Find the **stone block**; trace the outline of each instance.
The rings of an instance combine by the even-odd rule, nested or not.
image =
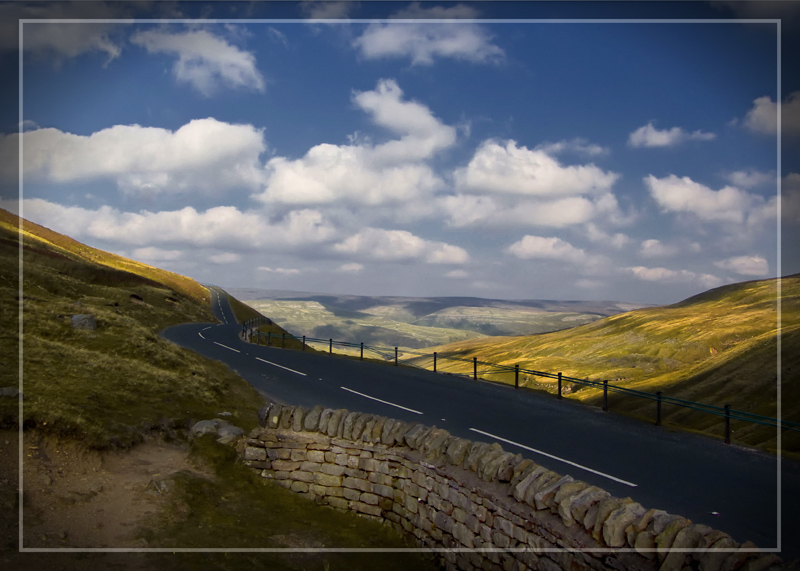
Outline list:
[[[267,453],[265,449],[251,446],[246,446],[244,453],[244,460],[253,461],[267,461]]]
[[[567,475],[549,482],[544,486],[540,487],[533,497],[536,509],[542,510],[555,507],[554,499],[561,486],[575,481],[572,477]]]
[[[377,417],[371,429],[369,441],[375,443],[380,443],[383,429],[387,420],[386,417],[381,416]]]
[[[349,477],[344,477],[342,483],[342,487],[356,489],[363,492],[372,492],[373,488],[373,484],[365,480]]]
[[[468,548],[473,548],[474,546],[473,542],[474,534],[462,523],[459,522],[454,524],[452,533],[456,540],[457,540],[463,545]]]
[[[327,486],[332,486],[341,487],[343,482],[343,476],[335,476],[319,472],[314,475],[314,482],[320,485]]]
[[[387,498],[393,498],[394,492],[393,487],[379,484],[375,484],[373,487],[373,492],[378,495]]]
[[[467,516],[467,512],[461,508],[455,507],[451,515],[452,518],[457,522],[462,523],[466,520]]]
[[[294,407],[287,407],[282,408],[280,415],[279,425],[281,429],[289,429],[292,425],[292,417],[294,413]]]
[[[491,541],[494,546],[500,548],[505,548],[509,547],[510,543],[510,539],[507,535],[500,531],[496,530],[491,533]]]
[[[655,545],[653,537],[645,530],[644,530],[637,533],[633,546],[636,552],[648,559],[656,559]]]
[[[379,496],[372,493],[364,492],[360,496],[359,501],[371,505],[379,505]]]
[[[459,466],[463,464],[467,452],[470,445],[470,441],[462,438],[453,438],[448,442],[444,457],[448,463],[455,466]]]
[[[352,440],[352,432],[356,419],[363,413],[357,412],[350,412],[345,418],[343,426],[342,438],[348,440]]]
[[[378,517],[382,516],[382,511],[379,506],[367,504],[362,502],[353,502],[350,504],[350,508],[360,513]]]
[[[520,502],[524,502],[526,497],[529,495],[529,490],[538,478],[548,471],[547,469],[542,466],[533,464],[525,471],[526,475],[518,480],[516,484],[512,485],[512,494],[515,499]]]
[[[304,427],[304,423],[305,415],[309,412],[305,408],[301,406],[297,406],[294,410],[292,417],[292,421],[291,428],[294,432],[299,432],[303,431]]]
[[[328,422],[330,418],[334,413],[336,409],[325,408],[321,413],[319,419],[318,431],[323,434],[327,434]]]
[[[346,499],[338,497],[330,497],[328,500],[328,504],[333,507],[337,509],[344,510],[349,510],[350,502]]]
[[[297,470],[301,467],[301,462],[296,461],[284,460],[279,460],[272,461],[272,469],[279,471],[292,471]]]
[[[502,461],[507,453],[498,447],[499,448],[491,449],[479,458],[476,464],[475,471],[479,478],[488,482],[493,480],[499,462]]]
[[[603,523],[602,532],[602,538],[606,545],[610,547],[621,547],[625,545],[627,537],[625,531],[628,526],[642,517],[646,512],[645,508],[635,502],[627,503],[610,513]]]
[[[325,461],[324,456],[324,452],[319,450],[308,450],[306,456],[307,461],[317,463],[321,463]]]
[[[322,464],[320,468],[320,472],[334,476],[341,476],[344,474],[346,467],[333,464]]]
[[[305,461],[307,457],[306,449],[298,450],[300,449],[291,450],[289,459],[293,461]]]
[[[448,534],[451,534],[455,523],[452,518],[443,512],[439,511],[436,515],[433,523],[434,523],[437,528]]]
[[[683,568],[687,558],[694,550],[703,544],[703,536],[691,526],[687,526],[680,529],[676,535],[667,553],[666,553],[659,571],[679,571]]]
[[[310,431],[315,432],[319,430],[319,422],[321,415],[324,410],[323,406],[317,405],[310,410],[305,416],[303,423],[303,427],[305,431]]]
[[[602,530],[602,526],[606,518],[615,510],[619,508],[625,503],[633,501],[629,498],[623,499],[609,497],[600,501],[587,511],[587,515],[584,521],[584,526],[596,540],[600,541]]]
[[[342,488],[343,493],[343,497],[349,500],[354,501],[359,501],[362,492],[356,489],[345,487]]]
[[[684,528],[689,526],[691,522],[685,518],[679,517],[670,522],[659,535],[656,536],[654,540],[657,548],[657,554],[660,561],[663,561],[672,545],[679,532]]]
[[[309,491],[309,484],[305,482],[294,480],[289,489],[294,492],[305,493]]]
[[[387,419],[383,426],[381,433],[381,437],[380,442],[388,446],[392,446],[395,443],[392,434],[394,427],[397,421],[393,419]]]

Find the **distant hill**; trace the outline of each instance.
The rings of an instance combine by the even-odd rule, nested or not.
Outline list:
[[[416,348],[487,336],[533,334],[565,329],[643,306],[639,304],[612,302],[534,300],[505,300],[470,297],[413,297],[337,295],[297,291],[230,288],[230,292],[295,334],[372,344]]]
[[[733,408],[773,417],[778,415],[778,298],[781,303],[781,396],[783,419],[800,422],[800,278],[799,274],[782,278],[779,299],[777,279],[751,281],[719,287],[669,306],[646,308],[608,317],[576,328],[540,335],[479,339],[427,349],[440,355],[439,369],[443,371],[446,356],[479,360],[581,378],[609,380],[612,384],[649,392],[663,391],[665,395],[720,406],[731,404]],[[721,434],[721,419],[676,407],[665,407],[665,418],[677,426]],[[776,447],[776,430],[743,424],[734,428],[737,440],[768,447]],[[612,409],[653,420],[654,406],[651,401],[611,394]],[[568,396],[595,405],[600,404],[601,392],[595,389],[584,388]],[[554,391],[555,383],[538,377],[522,378],[522,385]],[[784,434],[784,445],[800,450],[800,439],[795,432]],[[431,357],[408,358],[407,363],[429,368],[433,366]],[[471,373],[471,363],[446,365],[449,372]],[[493,374],[490,379],[513,382],[512,376]]]

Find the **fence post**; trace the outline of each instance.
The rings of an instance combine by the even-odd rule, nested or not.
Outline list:
[[[477,380],[477,357],[473,357],[473,374],[474,380]]]
[[[433,371],[436,372],[437,372],[437,352],[434,352],[433,355]]]
[[[329,354],[332,355],[332,338],[330,338],[329,341]]]
[[[267,334],[267,346],[270,346],[271,338],[271,332],[268,331]]]
[[[558,399],[562,399],[562,372],[558,372]]]
[[[519,389],[519,364],[515,364],[515,389]]]
[[[282,333],[281,336],[281,348],[284,348],[285,344],[285,333]]]
[[[398,366],[398,347],[395,347],[395,366]]]
[[[362,341],[360,344],[360,360],[364,361],[363,360],[364,345]]]
[[[661,426],[661,412],[662,402],[661,398],[663,392],[659,391],[656,393],[657,397],[657,411],[656,426]]]
[[[603,411],[606,412],[608,411],[608,380],[604,380],[603,383]]]
[[[724,404],[725,412],[725,437],[724,441],[726,445],[731,443],[730,434],[731,434],[730,429],[730,404]]]
[[[305,351],[306,347],[306,336],[304,335],[302,339],[302,351]]]

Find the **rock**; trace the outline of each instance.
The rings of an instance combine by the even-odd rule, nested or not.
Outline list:
[[[77,315],[73,315],[71,319],[72,326],[74,329],[85,330],[93,331],[97,329],[97,324],[94,316],[90,314],[79,314]]]
[[[647,511],[639,504],[635,502],[623,505],[608,516],[603,524],[602,531],[602,536],[606,544],[610,547],[622,547],[625,543],[627,536],[625,530],[628,526],[643,516]]]
[[[201,436],[205,434],[216,434],[219,426],[220,421],[215,419],[213,420],[206,420],[200,421],[196,423],[191,427],[190,432],[192,436]]]
[[[227,444],[232,442],[244,434],[244,430],[236,426],[226,423],[218,428],[217,433],[218,437],[217,442]]]
[[[20,393],[18,389],[13,387],[5,387],[0,389],[0,397],[9,397],[14,398],[19,397]],[[24,401],[24,395],[23,398]]]

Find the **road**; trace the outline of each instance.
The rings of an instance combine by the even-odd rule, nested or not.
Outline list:
[[[263,394],[284,403],[309,407],[317,405],[364,412],[436,426],[458,436],[477,441],[499,442],[505,450],[519,453],[555,471],[606,489],[615,497],[630,497],[648,508],[658,508],[729,533],[739,543],[750,540],[767,552],[778,549],[786,560],[800,557],[800,464],[755,451],[686,433],[671,431],[578,403],[508,386],[408,368],[250,344],[238,338],[242,327],[237,324],[223,291],[212,287],[212,308],[222,324],[189,324],[170,327],[161,336],[210,358],[224,362]],[[777,533],[779,513],[782,518],[782,534]],[[779,464],[782,472],[779,502]]]

